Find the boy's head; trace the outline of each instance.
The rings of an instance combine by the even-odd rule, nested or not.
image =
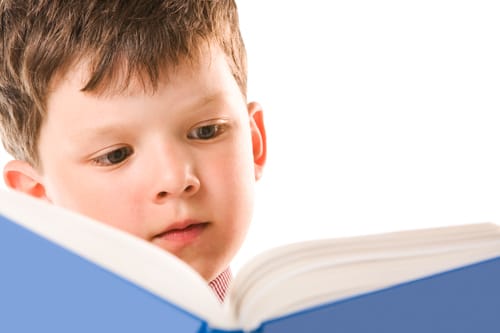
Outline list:
[[[128,87],[130,78],[139,79],[145,90],[154,90],[162,76],[171,71],[182,61],[197,62],[203,55],[203,48],[207,43],[223,50],[234,77],[244,95],[246,91],[247,76],[246,67],[246,54],[240,32],[235,2],[226,0],[206,1],[153,0],[149,1],[103,1],[97,0],[81,1],[47,0],[35,1],[7,0],[0,3],[0,48],[1,52],[0,99],[2,127],[2,139],[6,149],[12,156],[38,166],[39,160],[37,143],[40,127],[46,112],[46,100],[52,86],[72,68],[83,61],[88,66],[89,77],[82,87],[83,91],[98,94],[118,91]]]
[[[15,158],[4,168],[4,178],[8,186],[82,213],[139,236],[177,255],[209,280],[225,269],[241,244],[250,221],[253,201],[253,183],[259,178],[266,158],[265,136],[261,107],[255,103],[246,104],[246,56],[238,25],[235,2],[222,0],[134,1],[8,1],[0,2],[0,128],[5,149]]]

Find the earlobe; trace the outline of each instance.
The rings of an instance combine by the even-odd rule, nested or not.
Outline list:
[[[24,193],[40,199],[47,200],[45,188],[41,182],[39,174],[29,163],[19,160],[12,160],[5,165],[3,174],[6,185],[10,188]]]
[[[263,112],[262,108],[259,104],[255,102],[248,103],[248,109],[250,120],[252,139],[254,161],[255,173],[255,179],[259,180],[262,176],[263,169],[266,161],[267,155],[267,150],[266,135],[263,117]]]

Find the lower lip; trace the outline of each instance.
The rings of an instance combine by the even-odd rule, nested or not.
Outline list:
[[[172,230],[161,235],[157,237],[170,242],[181,243],[188,243],[192,242],[198,238],[208,225],[208,223],[201,223],[197,224],[193,224],[183,229]]]

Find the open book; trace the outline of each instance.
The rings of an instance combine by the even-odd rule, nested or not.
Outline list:
[[[259,255],[239,271],[232,285],[226,302],[221,304],[203,279],[191,268],[170,254],[138,238],[76,214],[17,193],[0,191],[0,332],[174,332],[178,333],[229,332],[386,332],[500,332],[500,227],[494,224],[475,224],[338,239],[325,239],[282,246]]]

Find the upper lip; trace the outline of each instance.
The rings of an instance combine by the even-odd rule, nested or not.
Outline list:
[[[169,224],[167,228],[161,232],[156,235],[156,237],[160,236],[172,231],[177,230],[182,230],[187,228],[192,225],[199,224],[208,223],[206,222],[200,221],[192,219],[188,219],[180,221],[179,221]]]

